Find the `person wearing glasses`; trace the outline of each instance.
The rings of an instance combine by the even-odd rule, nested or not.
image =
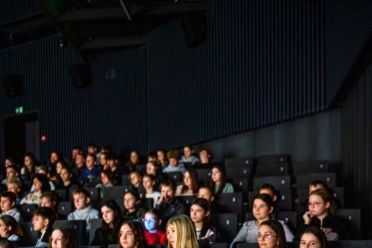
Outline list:
[[[168,243],[167,236],[165,232],[161,230],[159,230],[159,225],[160,225],[162,221],[160,218],[160,212],[156,209],[150,209],[148,210],[147,210],[142,221],[146,230],[144,232],[145,237],[147,244],[151,245],[162,244],[166,244]]]
[[[256,235],[257,235],[260,226],[263,222],[271,219],[271,214],[274,208],[273,200],[271,196],[267,194],[259,194],[254,199],[252,211],[255,218],[254,220],[250,220],[245,222],[237,235],[231,243],[230,248],[236,248],[239,243],[257,243]],[[287,242],[288,241],[292,241],[294,236],[287,226],[284,221],[279,221],[283,227]]]
[[[309,197],[308,206],[308,210],[303,216],[304,223],[299,229],[295,240],[299,240],[299,234],[307,227],[311,226],[315,226],[322,230],[326,236],[327,240],[350,239],[354,239],[356,235],[355,235],[350,227],[352,224],[347,222],[347,221],[336,215],[334,210],[331,204],[332,197],[327,190],[323,189],[318,189],[311,192]]]
[[[286,240],[286,236],[282,223],[276,220],[268,220],[263,222],[262,222],[259,228],[257,235],[255,236],[257,240],[260,247],[261,248],[287,248]]]
[[[299,248],[327,248],[327,240],[325,235],[323,231],[318,228],[314,226],[310,226],[306,228],[305,228],[302,233],[301,232],[300,239]]]
[[[101,207],[101,212],[103,221],[101,227],[96,229],[93,239],[90,244],[92,246],[96,246],[107,247],[111,244],[115,244],[117,240],[119,233],[122,221],[121,210],[119,204],[115,200],[111,199],[104,202]]]

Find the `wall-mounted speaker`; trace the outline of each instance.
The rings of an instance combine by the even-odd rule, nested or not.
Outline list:
[[[80,63],[79,63],[71,66],[70,66],[69,70],[72,81],[76,89],[78,89],[86,87],[90,85],[91,85],[91,79],[90,68],[88,65]]]
[[[181,26],[184,32],[185,37],[188,45],[190,47],[196,47],[207,39],[207,22],[205,13],[193,13],[189,14],[185,14],[182,19]]]
[[[22,76],[20,75],[8,75],[2,78],[2,85],[7,96],[12,97],[14,97],[22,95],[23,93]]]

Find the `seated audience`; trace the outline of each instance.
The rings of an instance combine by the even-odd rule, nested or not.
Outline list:
[[[158,150],[156,154],[157,154],[157,159],[158,163],[162,166],[160,167],[166,167],[169,163],[168,159],[167,161],[166,152],[163,150]]]
[[[300,235],[299,241],[299,248],[315,247],[318,248],[327,248],[327,239],[323,231],[318,228],[314,226],[310,226],[306,228],[305,228]]]
[[[22,193],[22,185],[20,181],[16,181],[12,180],[14,181],[9,181],[7,184],[8,192],[13,192],[16,196],[16,205],[20,205],[20,203],[22,199],[20,196]]]
[[[86,159],[83,154],[77,154],[74,161],[75,161],[74,164],[75,164],[75,168],[82,169],[86,166],[85,161]]]
[[[57,207],[58,197],[54,193],[49,191],[44,191],[46,192],[43,192],[40,198],[40,206],[43,207],[48,207],[52,209],[55,213],[56,219],[57,221],[59,219],[59,215],[56,208]]]
[[[146,173],[150,175],[153,175],[155,179],[155,187],[153,187],[157,190],[159,189],[161,184],[164,180],[164,176],[162,172],[160,171],[159,164],[158,164],[155,162],[148,162],[146,165]]]
[[[191,145],[188,145],[183,148],[184,155],[182,155],[180,161],[178,162],[185,163],[191,163],[191,165],[195,165],[194,164],[199,162],[199,159],[195,156],[191,153],[193,153],[193,149]]]
[[[186,170],[183,175],[183,184],[178,186],[177,187],[176,192],[176,196],[189,195],[196,195],[198,191],[198,180],[196,170],[192,168],[190,168]]]
[[[0,235],[2,238],[6,238],[14,243],[14,245],[19,246],[21,243],[21,239],[23,235],[23,232],[18,223],[12,216],[6,215],[4,215],[0,217]]]
[[[108,200],[103,203],[101,207],[101,212],[103,221],[101,227],[96,229],[94,236],[89,246],[98,246],[107,248],[110,244],[114,244],[117,240],[119,234],[121,223],[122,223],[121,210],[119,206],[115,200]]]
[[[8,240],[8,239],[0,237],[0,248],[15,248],[19,247],[15,245],[14,244],[13,242]]]
[[[36,164],[34,156],[32,153],[26,153],[24,156],[24,165],[21,169],[21,174],[26,181],[30,180],[37,172]]]
[[[87,154],[86,159],[86,166],[81,168],[81,178],[90,180],[94,177],[98,177],[100,172],[100,168],[97,166],[96,157],[94,154]]]
[[[199,152],[199,163],[198,161],[195,165],[199,168],[211,168],[213,165],[212,161],[213,157],[212,153],[209,149],[205,148],[202,148]]]
[[[211,216],[209,202],[203,198],[197,198],[191,203],[190,210],[190,217],[194,224],[199,245],[200,244],[205,244],[214,243],[218,242],[218,237],[217,228],[210,224]]]
[[[103,152],[100,154],[99,161],[99,168],[102,170],[108,170],[109,168],[107,162],[106,157],[108,153],[109,152]]]
[[[231,243],[230,248],[236,248],[239,243],[256,243],[257,241],[256,236],[258,232],[259,227],[261,224],[263,222],[271,219],[271,214],[274,208],[273,205],[273,201],[271,196],[267,194],[261,194],[256,196],[254,201],[252,210],[255,220],[246,221],[243,225],[238,234]],[[293,241],[293,235],[287,226],[284,221],[279,221],[282,225],[284,229],[287,242],[288,241]]]
[[[69,163],[70,167],[75,167],[76,165],[76,158],[78,155],[82,155],[83,153],[82,147],[80,146],[74,146],[72,149],[71,153],[71,157]],[[82,157],[84,159],[85,159],[83,155]]]
[[[98,219],[99,217],[99,212],[95,209],[93,209],[90,205],[89,207],[90,200],[90,196],[89,192],[85,189],[81,188],[77,188],[72,192],[75,207],[75,211],[69,214],[67,219],[70,220],[85,220],[86,224],[87,234],[89,234],[90,228],[90,220],[93,219]]]
[[[102,153],[98,152],[98,146],[94,143],[89,143],[87,146],[87,153],[95,154],[96,156],[97,165],[101,166],[99,165],[101,165],[100,162],[100,154]]]
[[[72,168],[66,167],[65,167],[61,169],[60,175],[61,179],[61,183],[58,186],[59,189],[63,189],[67,192],[66,193],[67,200],[70,200],[70,189],[77,188],[78,186],[76,182],[77,179],[76,176],[71,169]]]
[[[119,166],[118,161],[119,163],[117,155],[113,153],[110,153],[106,155],[106,161],[108,169],[110,169],[113,174],[114,179],[118,185],[122,185],[122,175],[125,175],[129,173],[129,170],[127,166]]]
[[[160,192],[154,190],[155,184],[155,178],[153,175],[149,174],[145,174],[143,177],[143,186],[145,190],[145,191],[141,196],[142,200],[144,198],[153,198],[154,205],[152,206],[146,206],[151,208],[154,207],[155,207],[156,204],[161,195]]]
[[[279,221],[275,220],[269,220],[262,222],[259,228],[258,232],[256,236],[260,248],[287,248],[286,237],[285,232],[282,225]]]
[[[163,169],[163,173],[172,172],[178,172],[178,171],[182,172],[182,174],[184,173],[186,169],[184,165],[185,164],[179,163],[178,158],[178,154],[177,150],[172,150],[167,153],[167,157],[169,161],[169,165]]]
[[[351,227],[348,222],[335,214],[334,210],[331,205],[332,198],[328,191],[324,189],[317,189],[310,194],[309,199],[308,206],[308,210],[303,216],[304,224],[298,229],[297,240],[299,235],[306,227],[311,226],[315,226],[321,229],[325,233],[327,240],[350,239],[354,239],[355,235]]]
[[[210,205],[210,209],[211,213],[221,213],[221,205],[215,201],[214,202],[215,198],[211,188],[207,186],[201,186],[199,189],[197,196],[198,198],[202,198],[206,199],[209,203]]]
[[[2,193],[0,198],[1,212],[0,216],[7,215],[12,216],[17,222],[21,223],[22,221],[22,216],[15,206],[16,204],[16,195],[12,192],[5,192],[3,193]]]
[[[144,215],[146,211],[146,209],[142,207],[141,199],[140,198],[138,192],[132,190],[127,192],[124,195],[124,206],[123,217],[126,218],[138,219],[143,218]]]
[[[189,248],[199,247],[194,226],[192,222],[187,215],[180,214],[182,215],[173,216],[168,222],[166,227],[167,233],[168,243],[168,247],[175,248]]]
[[[142,183],[142,175],[137,171],[133,171],[128,175],[133,189],[134,190],[138,192],[138,190],[140,186]]]
[[[52,227],[55,221],[55,215],[54,211],[50,208],[46,207],[41,207],[37,209],[36,209],[33,214],[32,222],[34,230],[39,232],[39,238],[36,243],[34,247],[44,247],[48,246],[49,237],[52,233],[53,229]]]
[[[150,209],[148,210],[147,210],[143,219],[142,220],[144,224],[144,226],[146,230],[144,232],[147,244],[151,245],[160,244],[166,244],[168,243],[167,239],[166,235],[167,236],[165,232],[159,229],[159,227],[162,221],[160,217],[160,212],[156,209]]]
[[[168,219],[176,215],[185,214],[187,214],[187,210],[185,206],[182,202],[175,198],[175,192],[176,188],[174,184],[170,180],[166,180],[162,183],[161,188],[161,196],[157,202],[155,208],[159,210],[163,223],[163,224],[167,222]]]
[[[147,246],[146,240],[144,235],[144,231],[142,225],[138,222],[134,222],[128,221],[130,222],[125,222],[121,225],[120,230],[118,242],[118,247],[121,248],[146,248]]]
[[[215,165],[212,167],[211,174],[210,187],[214,190],[214,194],[229,193],[233,193],[234,191],[232,184],[228,183],[225,169],[223,165]]]
[[[101,183],[100,183],[95,186],[96,188],[100,188],[100,192],[101,198],[103,198],[104,192],[106,187],[111,187],[115,185],[116,183],[116,181],[115,181],[112,173],[111,170],[108,169],[108,170],[101,171],[100,175],[101,181]]]
[[[41,174],[46,175],[47,178],[50,186],[50,190],[53,191],[55,190],[55,185],[51,180],[52,175],[51,174],[48,170],[47,166],[43,165],[41,165],[37,167],[38,174]],[[34,189],[34,185],[33,184],[30,190],[30,192],[32,192],[36,189]]]
[[[259,194],[267,194],[271,196],[273,200],[274,205],[274,209],[271,215],[272,218],[275,219],[276,219],[276,216],[279,211],[278,207],[276,206],[276,202],[278,198],[278,193],[275,188],[275,187],[270,184],[266,183],[262,185],[259,191]]]
[[[46,175],[40,174],[36,174],[33,179],[33,183],[34,191],[28,194],[21,200],[20,204],[37,204],[39,207],[40,205],[40,198],[42,193],[46,191],[50,190],[50,185]]]
[[[126,165],[127,167],[131,169],[131,171],[136,171],[136,166],[139,165],[140,165],[140,156],[138,152],[136,151],[132,151],[130,154],[130,158],[127,164]]]
[[[59,228],[54,229],[49,239],[49,244],[48,248],[79,248],[78,240],[77,237],[75,229],[62,227],[57,227]]]
[[[19,174],[18,169],[14,166],[10,166],[6,167],[6,178],[2,180],[1,184],[7,184],[8,181],[14,181],[12,180],[19,181],[21,180],[18,178]]]

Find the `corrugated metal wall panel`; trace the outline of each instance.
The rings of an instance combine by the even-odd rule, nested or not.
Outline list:
[[[166,95],[165,99],[158,98],[158,105],[149,106],[149,119],[155,119],[149,123],[152,130],[163,130],[156,133],[150,133],[150,144],[160,144],[168,148],[215,138],[230,134],[279,122],[324,110],[324,39],[324,1],[295,0],[247,1],[216,1],[213,11],[208,14],[208,40],[199,47],[192,49],[186,47],[184,38],[178,21],[172,23],[155,33],[149,48],[149,90],[160,97],[160,91]],[[161,120],[156,120],[155,117],[165,112],[170,114]],[[160,68],[159,64],[166,66]]]
[[[28,17],[41,12],[39,8],[34,0],[1,0],[0,3],[0,25],[3,24],[10,22],[16,21],[20,19]]]
[[[358,84],[350,94],[344,104],[342,111],[342,151],[344,164],[343,165],[343,171],[345,192],[345,196],[348,200],[349,207],[355,207],[360,208],[363,214],[361,230],[364,238],[371,238],[372,229],[370,224],[372,220],[372,215],[369,208],[372,204],[372,169],[371,165],[372,157],[371,149],[372,145],[372,117],[371,113],[372,109],[372,63],[364,74],[360,79]]]
[[[55,149],[59,149],[66,157],[70,156],[72,146],[79,144],[85,146],[88,142],[92,140],[92,133],[90,128],[87,128],[92,121],[90,116],[84,113],[91,113],[91,88],[75,90],[71,81],[68,71],[69,66],[79,61],[77,54],[72,47],[67,47],[63,49],[59,49],[57,37],[52,37],[9,49],[0,51],[0,77],[10,74],[19,74],[23,76],[24,95],[11,99],[6,96],[2,88],[0,98],[0,113],[4,116],[13,115],[16,107],[24,106],[24,113],[34,111],[38,111],[39,115],[40,129],[40,134],[47,135],[47,142],[41,144],[41,157],[44,161],[50,152]],[[0,123],[0,130],[2,130],[3,121]],[[2,148],[1,150],[0,157],[4,156]],[[0,136],[3,138],[3,130]]]

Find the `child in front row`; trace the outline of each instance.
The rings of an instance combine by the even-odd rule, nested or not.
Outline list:
[[[10,215],[11,216],[19,223],[23,222],[22,221],[22,216],[20,212],[15,208],[16,200],[16,195],[12,192],[3,192],[0,198],[1,213],[0,216],[6,215]]]
[[[36,209],[33,214],[32,222],[34,230],[40,232],[38,241],[35,245],[35,247],[47,247],[49,242],[49,237],[53,231],[52,227],[55,221],[55,215],[54,211],[50,208],[46,207],[41,207],[37,209]]]
[[[93,219],[97,219],[99,218],[99,214],[98,210],[94,209],[90,206],[89,205],[90,199],[90,195],[88,191],[86,189],[82,188],[77,188],[72,193],[76,210],[68,215],[68,220],[86,220],[87,225],[86,223],[87,234],[91,233],[90,232],[90,220]]]
[[[144,232],[147,244],[167,244],[167,237],[165,232],[161,230],[159,230],[159,225],[160,225],[162,221],[160,218],[160,212],[156,209],[149,209],[145,214],[144,218],[142,220],[146,229]]]

